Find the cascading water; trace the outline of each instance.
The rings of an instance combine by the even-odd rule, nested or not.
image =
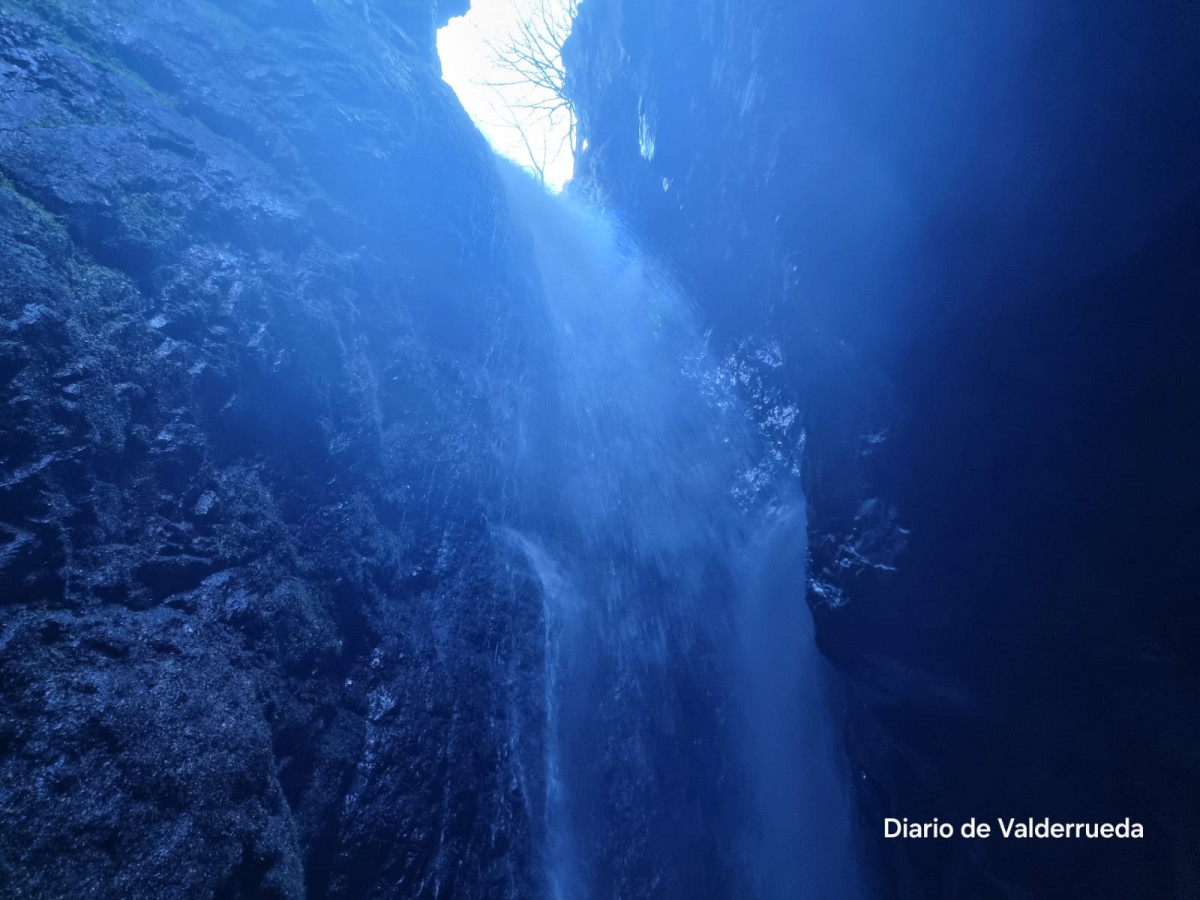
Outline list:
[[[578,593],[545,549],[517,531],[504,530],[501,535],[527,562],[538,582],[543,600],[544,720],[543,751],[543,825],[545,836],[546,877],[549,900],[569,900],[584,895],[576,869],[577,849],[574,844],[562,768],[562,752],[563,736],[560,723],[560,707],[562,702],[561,677],[564,653],[575,649],[576,635],[564,632],[569,624],[579,620],[573,607],[578,603]]]
[[[805,519],[798,484],[760,484],[757,496],[733,489],[757,468],[754,424],[705,353],[693,312],[669,278],[633,250],[611,223],[564,198],[550,197],[514,166],[501,165],[512,208],[528,230],[542,279],[551,393],[521,412],[527,459],[517,461],[524,512],[502,532],[516,562],[535,574],[544,602],[545,732],[543,745],[546,890],[551,899],[732,897],[789,900],[798,897],[859,897],[849,839],[850,803],[838,765],[833,719],[804,594]]]
[[[865,880],[858,864],[847,769],[833,728],[832,697],[828,666],[816,650],[813,622],[805,603],[806,514],[799,502],[768,518],[747,553],[736,613],[739,638],[737,683],[746,719],[742,731],[742,755],[754,776],[750,780],[758,822],[745,847],[756,898],[863,897]]]

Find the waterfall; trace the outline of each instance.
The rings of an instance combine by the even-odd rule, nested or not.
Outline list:
[[[558,565],[542,546],[517,531],[502,528],[501,537],[524,558],[540,586],[543,603],[543,660],[544,708],[542,828],[545,838],[544,851],[548,900],[578,900],[584,895],[576,867],[578,851],[574,844],[562,767],[563,736],[560,721],[562,690],[563,653],[577,649],[576,636],[567,629],[579,619],[573,614],[579,595]]]
[[[761,484],[754,495],[738,489],[758,467],[755,422],[707,352],[695,312],[669,275],[636,250],[615,224],[566,197],[550,197],[515,167],[500,163],[514,215],[526,226],[542,282],[546,375],[542,394],[521,413],[524,452],[521,514],[501,535],[541,587],[544,619],[545,734],[540,759],[545,775],[546,893],[554,900],[605,898],[857,898],[848,831],[852,808],[840,769],[826,677],[804,596],[805,526],[803,501],[796,481]]]
[[[816,649],[813,622],[805,601],[806,514],[799,501],[766,521],[746,554],[744,576],[736,614],[739,626],[738,681],[744,715],[742,758],[746,761],[759,822],[745,849],[757,898],[864,897],[862,875],[854,852],[853,803],[847,770],[832,723],[832,688],[828,666]]]

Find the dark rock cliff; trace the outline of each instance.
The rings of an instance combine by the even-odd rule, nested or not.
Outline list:
[[[506,440],[506,413],[487,399],[520,359],[513,298],[528,293],[528,264],[508,222],[491,153],[437,73],[432,2],[87,2],[5,0],[0,9],[0,632],[0,897],[531,897],[533,817],[515,785],[512,755],[522,752],[497,723],[525,716],[540,610],[533,584],[499,555],[488,535],[488,514],[509,502],[491,475]],[[466,6],[442,3],[442,18]]]
[[[514,225],[491,153],[438,75],[434,30],[466,0],[0,0],[0,897],[535,898],[544,847],[542,586],[494,525],[520,517],[513,472],[522,407],[552,408],[535,377],[542,355],[529,237]],[[810,579],[822,647],[846,679],[845,751],[857,767],[862,823],[873,834],[884,815],[1142,820],[1148,837],[1138,844],[891,843],[877,847],[900,898],[1188,896],[1199,891],[1196,684],[1198,541],[1196,288],[1200,275],[1200,40],[1188,5],[1034,2],[980,5],[585,0],[566,55],[585,148],[576,185],[619,212],[698,301],[716,359],[762,419],[766,482],[801,451],[812,526]],[[724,759],[694,758],[657,774],[659,793],[589,755],[581,762],[625,817],[587,823],[609,890],[691,893],[728,863],[699,810]],[[701,846],[705,860],[664,874],[647,823],[683,858]],[[600,703],[597,732],[641,728]],[[669,714],[661,723],[661,762],[682,754]]]
[[[1143,820],[1149,837],[1141,843],[881,842],[900,897],[1070,897],[1185,896],[1200,890],[1196,777],[1200,728],[1192,700],[1197,684],[1196,539],[1200,494],[1190,434],[1198,433],[1195,289],[1200,279],[1200,40],[1189,4],[782,3],[754,0],[634,2],[586,0],[564,55],[584,146],[575,187],[618,209],[653,250],[668,258],[714,324],[713,349],[740,362],[749,401],[789,399],[801,410],[786,440],[805,440],[805,485],[810,504],[811,581],[823,648],[848,680],[847,749],[859,768],[864,824],[879,835],[886,815],[924,820],[1003,816]]]

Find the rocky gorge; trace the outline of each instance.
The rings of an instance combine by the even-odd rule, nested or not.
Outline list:
[[[440,76],[434,31],[468,4],[427,0],[0,0],[0,898],[662,898],[819,896],[923,898],[1188,896],[1200,889],[1196,613],[1197,286],[1200,282],[1200,36],[1190,4],[1018,3],[969,11],[959,3],[583,2],[562,56],[582,142],[569,197],[619,225],[555,211],[514,183]],[[887,842],[884,817],[1143,822],[1145,838],[1121,843]],[[754,824],[821,845],[826,871],[792,872],[787,849],[751,847]],[[772,797],[820,796],[819,827]],[[811,793],[796,773],[825,772]]]

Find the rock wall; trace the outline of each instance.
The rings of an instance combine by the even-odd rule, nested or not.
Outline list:
[[[541,727],[543,602],[537,576],[492,528],[524,514],[512,477],[522,410],[555,402],[538,394],[541,332],[529,240],[513,225],[491,154],[438,74],[433,29],[465,4],[408,0],[163,0],[5,0],[0,6],[0,832],[0,897],[530,897],[542,894]],[[586,0],[566,54],[585,147],[576,186],[618,212],[687,287],[714,328],[709,345],[763,419],[768,466],[803,453],[819,641],[847,680],[846,751],[858,769],[862,822],[876,834],[881,816],[1140,818],[1148,837],[1136,845],[889,844],[878,847],[900,897],[1182,896],[1199,891],[1195,710],[1197,476],[1187,435],[1198,430],[1195,286],[1200,278],[1197,38],[1184,3],[1131,12],[1120,4],[1014,3],[985,10],[934,0],[905,5]],[[629,864],[607,874],[615,886],[640,877]]]
[[[1188,698],[1196,689],[1196,555],[1187,549],[1200,509],[1200,486],[1183,439],[1198,423],[1195,289],[1200,280],[1200,83],[1194,11],[1185,4],[951,3],[780,3],[769,0],[585,0],[565,54],[583,145],[575,188],[618,211],[652,249],[671,261],[713,325],[713,351],[728,357],[750,403],[800,410],[780,440],[803,446],[814,602],[822,646],[848,682],[847,749],[858,768],[864,826],[877,835],[887,814],[915,819],[1045,815],[1071,820],[1140,818],[1154,837],[1132,843],[879,842],[900,897],[1092,897],[1187,894],[1200,886],[1195,781],[1200,723]]]
[[[494,475],[508,439],[511,410],[497,407],[495,386],[529,363],[517,299],[530,294],[528,253],[510,227],[491,153],[438,74],[433,3],[250,0],[146,3],[5,0],[0,10],[0,685],[0,897],[532,897],[536,770],[515,776],[522,753],[538,754],[536,729],[521,730],[536,668],[541,607],[533,581],[494,548],[487,517],[513,502]]]

